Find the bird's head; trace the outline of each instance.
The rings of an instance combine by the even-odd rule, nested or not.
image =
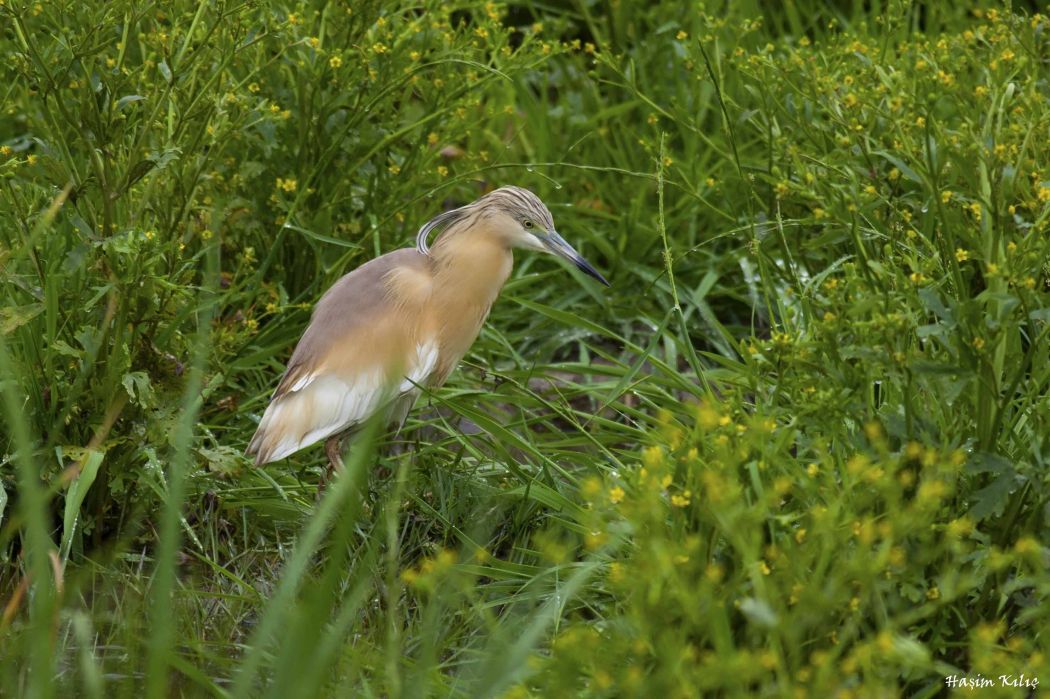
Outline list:
[[[461,220],[465,226],[473,219],[477,220],[490,219],[490,229],[499,231],[511,247],[535,250],[564,258],[581,270],[609,287],[609,282],[556,231],[551,213],[538,196],[528,190],[513,186],[504,186],[485,195],[467,206],[441,214],[430,221],[421,229],[417,238],[417,246],[423,253],[427,252],[426,240],[429,233],[439,226],[454,225]]]

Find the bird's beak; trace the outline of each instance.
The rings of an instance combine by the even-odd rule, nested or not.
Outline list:
[[[568,260],[585,273],[596,279],[606,286],[611,286],[609,282],[583,257],[555,231],[551,230],[542,239],[545,246],[551,253]]]

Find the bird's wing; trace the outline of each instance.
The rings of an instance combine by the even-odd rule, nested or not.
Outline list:
[[[303,335],[246,451],[258,465],[277,460],[364,421],[394,398],[417,391],[416,384],[425,383],[438,361],[438,345],[431,339],[418,336],[419,318],[429,291],[430,273],[427,258],[413,249],[403,249],[378,257],[341,278],[318,302],[308,328]]]

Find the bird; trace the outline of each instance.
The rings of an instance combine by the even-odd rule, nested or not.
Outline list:
[[[375,414],[399,431],[422,391],[441,387],[474,342],[512,269],[514,249],[537,251],[565,259],[607,287],[610,283],[557,232],[549,209],[534,192],[515,186],[500,186],[469,204],[435,215],[418,230],[414,247],[397,249],[370,260],[341,277],[321,296],[245,451],[257,466],[274,462],[324,440],[328,474],[343,470],[343,441]],[[432,245],[428,239],[438,231]]]

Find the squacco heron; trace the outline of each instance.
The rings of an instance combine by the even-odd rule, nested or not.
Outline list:
[[[389,425],[402,425],[423,388],[440,388],[475,340],[512,267],[514,247],[538,251],[564,258],[608,287],[606,279],[556,232],[550,211],[535,194],[523,188],[507,186],[492,191],[472,203],[434,217],[418,231],[415,248],[398,249],[367,262],[339,279],[320,299],[246,450],[257,466],[281,459],[324,439],[330,470],[342,470],[342,440],[377,412]],[[432,246],[427,244],[431,232],[442,230]]]

